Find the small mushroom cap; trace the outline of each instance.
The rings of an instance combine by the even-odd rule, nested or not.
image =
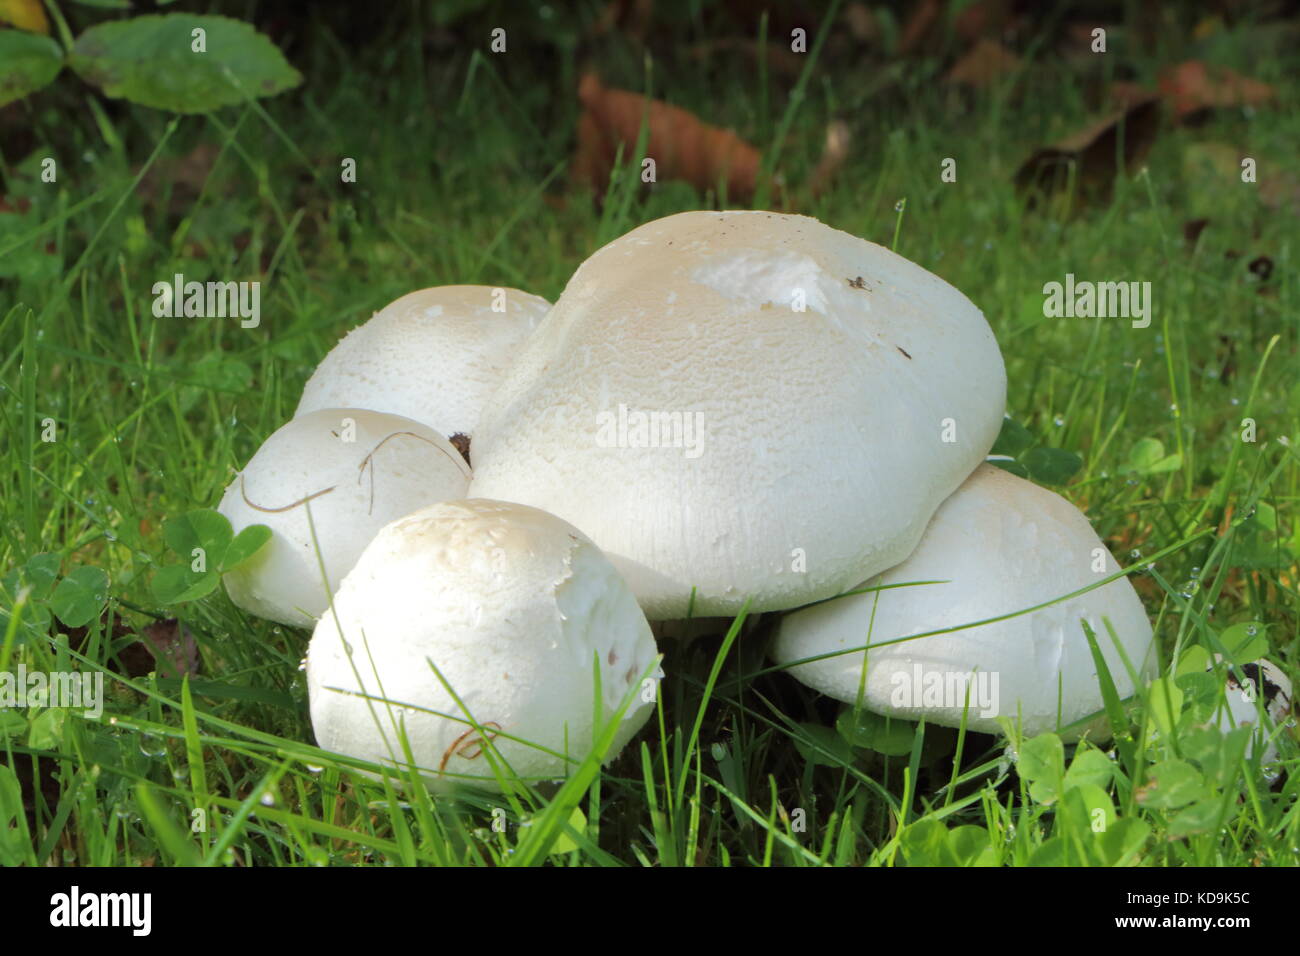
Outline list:
[[[457,434],[474,435],[484,405],[516,351],[551,306],[545,299],[511,288],[455,284],[418,290],[393,301],[362,325],[352,330],[328,353],[307,382],[295,416],[330,407],[364,408],[400,415],[420,422],[450,438]]]
[[[645,224],[599,250],[581,265],[492,398],[475,443],[472,495],[518,501],[546,509],[584,529],[621,570],[651,620],[684,617],[695,586],[694,615],[734,615],[749,597],[751,611],[791,608],[838,593],[906,558],[938,505],[984,457],[999,432],[1004,413],[1005,373],[998,346],[981,312],[952,285],[888,250],[805,217],[762,212],[689,212]]]
[[[1266,764],[1276,760],[1278,753],[1277,745],[1269,739],[1275,732],[1275,725],[1285,722],[1289,717],[1294,696],[1292,683],[1285,673],[1269,659],[1261,658],[1240,667],[1241,677],[1250,686],[1244,686],[1232,670],[1228,670],[1223,700],[1216,713],[1215,724],[1224,732],[1243,725],[1258,725],[1247,747],[1247,755],[1253,755],[1257,741],[1266,741],[1261,757],[1262,762]],[[1260,706],[1268,719],[1260,726]],[[1221,662],[1222,656],[1215,655],[1214,662]]]
[[[842,597],[786,615],[780,625],[773,655],[782,664],[871,644],[880,646],[793,666],[790,672],[802,682],[836,699],[856,702],[865,657],[869,657],[862,705],[881,714],[960,727],[965,703],[964,685],[971,687],[967,728],[1000,734],[998,717],[1019,718],[1025,735],[1060,729],[1103,708],[1096,667],[1081,622],[1089,622],[1121,697],[1134,693],[1134,683],[1102,619],[1108,619],[1132,666],[1145,678],[1155,667],[1152,629],[1136,592],[1126,577],[1037,611],[974,627],[962,625],[1024,610],[1081,589],[1117,572],[1120,568],[1083,514],[1063,497],[985,463],[938,510],[915,551],[906,561],[862,586],[871,587],[926,582]],[[889,644],[883,643],[957,626],[963,629]],[[1066,738],[1078,738],[1088,727],[1063,732]]]
[[[266,524],[273,532],[270,542],[248,561],[224,576],[227,593],[236,605],[257,616],[295,626],[308,626],[327,609],[330,595],[376,533],[387,523],[426,504],[463,496],[468,486],[469,467],[445,438],[426,425],[398,416],[349,407],[319,410],[293,419],[270,436],[227,489],[218,510],[230,520],[235,533],[252,524]],[[312,524],[321,556],[313,543]]]
[[[307,671],[313,726],[321,747],[385,765],[406,764],[395,726],[403,725],[417,766],[432,783],[469,783],[491,789],[498,788],[482,737],[486,736],[519,778],[563,778],[592,748],[596,661],[598,661],[603,718],[610,719],[631,687],[636,689],[607,758],[611,759],[644,723],[654,706],[643,698],[643,680],[655,676],[657,650],[646,619],[614,567],[581,532],[550,514],[521,505],[483,500],[460,500],[433,505],[391,523],[378,534],[339,588],[332,612],[321,617],[308,648]]]

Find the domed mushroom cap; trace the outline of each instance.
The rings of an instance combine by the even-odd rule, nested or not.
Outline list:
[[[781,664],[870,644],[862,705],[877,713],[959,727],[969,685],[968,729],[999,734],[998,716],[1020,719],[1025,735],[1055,730],[1102,709],[1103,705],[1096,668],[1080,621],[1089,622],[1121,697],[1133,693],[1135,687],[1102,619],[1108,619],[1134,670],[1149,677],[1155,664],[1151,625],[1127,577],[1050,607],[1000,621],[896,643],[885,642],[1014,613],[1074,592],[1117,572],[1120,568],[1081,512],[1058,495],[985,463],[939,508],[915,552],[906,561],[863,586],[931,582],[842,597],[789,614],[781,621],[773,655]],[[865,654],[857,651],[791,667],[791,673],[802,682],[838,700],[857,701]],[[1063,736],[1077,738],[1087,728],[1076,728]]]
[[[560,778],[588,754],[592,746],[596,664],[598,660],[602,714],[610,719],[631,687],[636,689],[607,758],[612,758],[642,725],[652,710],[639,689],[658,655],[649,626],[626,585],[600,551],[575,528],[545,512],[511,503],[464,499],[434,505],[391,523],[376,536],[336,595],[333,612],[321,617],[310,643],[307,668],[313,726],[321,747],[387,765],[406,764],[396,727],[403,726],[417,764],[428,780],[498,787],[485,748],[485,735],[514,773],[523,778]]]
[[[883,248],[805,217],[762,212],[688,212],[645,224],[599,250],[583,263],[495,392],[475,440],[473,495],[527,503],[555,513],[587,532],[623,573],[651,620],[684,617],[693,585],[698,588],[695,615],[733,615],[750,596],[753,611],[789,608],[841,592],[908,556],[937,505],[982,461],[999,431],[1005,406],[1005,369],[995,340],[979,309],[942,279]]]
[[[418,290],[393,301],[362,325],[351,331],[328,353],[307,382],[295,416],[330,407],[364,408],[400,415],[418,421],[448,437],[474,434],[484,405],[516,351],[550,307],[546,300],[516,289],[458,284]]]
[[[406,418],[361,409],[337,408],[315,411],[292,420],[270,436],[226,490],[218,510],[229,519],[236,533],[252,524],[266,524],[273,531],[270,541],[251,559],[223,577],[233,603],[254,615],[294,626],[308,626],[328,608],[329,592],[335,589],[376,533],[387,523],[422,506],[465,494],[470,470],[455,448],[432,428]],[[312,536],[313,523],[321,560]]]

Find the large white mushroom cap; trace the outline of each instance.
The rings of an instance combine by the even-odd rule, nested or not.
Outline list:
[[[423,289],[398,298],[345,336],[324,358],[307,383],[295,415],[332,407],[364,408],[401,415],[423,423],[450,438],[457,434],[474,435],[483,406],[522,343],[551,306],[545,299],[512,288],[458,285]]]
[[[862,704],[877,713],[951,726],[961,725],[966,685],[970,687],[969,729],[1000,733],[999,717],[1019,719],[1025,735],[1055,730],[1102,709],[1103,703],[1096,668],[1081,621],[1090,624],[1121,697],[1132,694],[1135,686],[1103,620],[1108,620],[1132,665],[1144,679],[1152,674],[1155,662],[1151,627],[1135,590],[1126,577],[1049,607],[1000,621],[881,646],[874,645],[1022,611],[1091,585],[1120,570],[1084,515],[1061,496],[985,463],[939,508],[915,552],[905,562],[864,585],[874,587],[936,581],[842,597],[788,614],[781,622],[773,654],[781,664],[870,644]],[[790,672],[805,684],[840,700],[856,702],[863,675],[864,652],[855,651],[792,667]],[[1086,727],[1065,732],[1067,738],[1079,737]]]
[[[546,509],[584,529],[621,570],[651,620],[683,617],[694,585],[696,615],[732,615],[751,597],[751,611],[792,608],[840,592],[907,557],[936,508],[985,456],[999,431],[1005,407],[1005,371],[995,338],[979,310],[948,283],[890,251],[809,218],[765,212],[689,212],[648,223],[604,247],[584,262],[507,373],[475,437],[472,495],[518,501]]]
[[[321,747],[385,765],[406,764],[397,728],[403,726],[417,766],[432,782],[469,782],[492,789],[497,786],[485,747],[485,735],[513,773],[523,778],[561,778],[587,755],[592,747],[596,672],[599,663],[602,721],[610,719],[631,688],[634,692],[607,757],[611,759],[643,724],[653,708],[656,647],[646,619],[613,566],[581,532],[552,515],[526,506],[486,500],[461,500],[431,506],[387,525],[368,547],[336,595],[333,611],[320,619],[308,650],[307,669],[313,727]]]
[[[330,595],[373,537],[387,523],[422,506],[465,494],[470,470],[456,449],[441,435],[424,425],[403,417],[352,408],[319,409],[292,420],[270,436],[227,489],[218,510],[230,520],[235,533],[252,524],[266,524],[274,532],[269,542],[251,559],[223,577],[232,602],[254,615],[296,626],[308,626],[327,609]]]

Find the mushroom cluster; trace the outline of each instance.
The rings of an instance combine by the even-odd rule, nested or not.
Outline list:
[[[1151,629],[1135,592],[1082,513],[1058,496],[985,463],[1005,417],[1006,369],[983,313],[950,284],[889,250],[800,215],[694,211],[649,222],[596,251],[575,273],[554,305],[514,289],[450,285],[401,297],[342,340],[309,379],[294,419],[270,437],[228,489],[220,509],[235,525],[269,524],[272,544],[225,580],[232,601],[255,615],[315,628],[306,658],[313,725],[320,745],[380,766],[411,767],[432,781],[500,788],[510,778],[561,778],[602,739],[610,760],[648,717],[661,673],[649,621],[783,611],[772,654],[793,676],[825,694],[879,712],[998,732],[1017,722],[1027,734],[1051,728],[1077,736],[1096,726],[1102,702],[1089,628],[1119,690],[1129,694],[1154,666]]]

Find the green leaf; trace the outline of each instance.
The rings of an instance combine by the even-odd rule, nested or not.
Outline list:
[[[1137,791],[1137,801],[1147,807],[1158,809],[1175,809],[1205,797],[1207,793],[1201,773],[1190,763],[1182,759],[1172,758],[1149,767],[1149,781]]]
[[[251,525],[241,530],[228,547],[221,563],[221,572],[228,572],[253,557],[272,537],[272,530],[266,525]]]
[[[947,865],[989,867],[997,865],[997,853],[991,844],[989,834],[985,828],[973,825],[963,825],[949,831],[947,843],[953,862]]]
[[[1176,684],[1173,678],[1166,676],[1155,681],[1150,685],[1148,697],[1148,711],[1159,732],[1166,736],[1171,735],[1181,713],[1184,697],[1183,693]]]
[[[1117,818],[1111,798],[1104,788],[1091,783],[1084,783],[1067,790],[1064,801],[1069,808],[1077,826],[1081,826],[1090,833],[1098,834],[1103,833],[1116,822]]]
[[[842,739],[855,747],[863,747],[887,756],[900,756],[909,754],[912,750],[917,727],[917,723],[900,718],[883,716],[864,709],[854,710],[851,706],[841,712],[836,721],[836,729]]]
[[[1180,656],[1175,672],[1180,677],[1186,674],[1203,674],[1209,666],[1211,658],[1209,652],[1200,644],[1188,646]]]
[[[27,744],[31,749],[57,751],[63,741],[63,728],[66,718],[67,711],[60,707],[45,710],[31,720]]]
[[[169,546],[185,563],[188,570],[198,558],[202,558],[203,572],[218,571],[221,567],[233,538],[233,532],[229,521],[222,514],[210,509],[199,509],[169,520],[164,525],[164,538]],[[202,555],[195,555],[195,549],[201,549]]]
[[[220,580],[220,574],[213,570],[202,573],[194,572],[188,565],[172,565],[159,570],[152,579],[151,588],[154,597],[160,604],[168,605],[197,600],[208,595],[216,588]]]
[[[934,866],[941,865],[944,846],[947,840],[947,828],[942,822],[933,818],[925,818],[905,827],[899,835],[899,848],[908,866]]]
[[[1140,852],[1151,835],[1151,827],[1146,821],[1133,817],[1117,820],[1098,836],[1094,846],[1102,866],[1110,867],[1134,865]]]
[[[1015,458],[1028,449],[1034,444],[1034,439],[1031,433],[1022,425],[1009,418],[1004,418],[999,434],[990,452],[991,455],[1005,455]]]
[[[39,553],[29,558],[24,567],[24,573],[27,583],[32,587],[31,596],[33,600],[47,600],[54,588],[60,570],[61,560],[59,554],[49,553]]]
[[[59,44],[50,38],[18,30],[0,30],[0,107],[47,86],[59,74],[63,64],[63,52]]]
[[[1065,483],[1082,468],[1082,458],[1078,455],[1063,449],[1040,447],[1029,450],[1021,459],[1033,479],[1042,483],[1060,485]]]
[[[552,855],[568,853],[578,850],[580,846],[562,829],[550,851]],[[569,816],[568,827],[579,833],[586,833],[587,821],[585,814],[579,807],[575,807]]]
[[[27,827],[21,789],[14,771],[0,762],[0,866],[35,865],[36,861]]]
[[[1258,622],[1242,622],[1231,626],[1219,635],[1219,639],[1228,653],[1229,658],[1235,663],[1240,664],[1250,663],[1266,655],[1269,650],[1265,626]]]
[[[108,599],[109,578],[106,572],[96,567],[80,567],[75,569],[57,585],[50,600],[51,609],[66,627],[82,627],[98,617]]]
[[[1177,470],[1182,464],[1182,457],[1180,453],[1166,455],[1162,442],[1152,437],[1145,437],[1136,443],[1130,453],[1126,469],[1142,475],[1158,474]]]
[[[836,767],[851,766],[856,758],[851,747],[832,729],[818,724],[808,723],[799,723],[799,735],[792,738],[796,749],[806,761],[813,764]]]
[[[142,16],[102,23],[88,29],[76,39],[68,63],[85,81],[101,88],[106,95],[147,106],[182,113],[201,113],[254,98],[274,95],[298,85],[302,79],[271,41],[248,24],[223,17],[180,14]],[[205,30],[205,52],[194,52],[192,30]]]
[[[9,738],[19,738],[26,732],[28,725],[27,717],[15,710],[6,707],[0,709],[0,743]]]
[[[1067,791],[1073,788],[1089,785],[1104,789],[1112,780],[1114,771],[1112,761],[1103,753],[1096,749],[1080,747],[1065,775],[1065,787]]]
[[[1167,832],[1170,838],[1180,838],[1209,831],[1216,826],[1222,808],[1219,800],[1202,800],[1180,810],[1170,819]]]
[[[1053,836],[1047,840],[1030,855],[1028,865],[1034,867],[1060,867],[1066,865],[1068,861],[1067,856],[1069,848],[1066,838],[1059,836]]]
[[[1064,773],[1064,750],[1061,738],[1049,732],[1024,742],[1018,752],[1017,771],[1021,777],[1030,783],[1030,795],[1037,803],[1050,804],[1056,800]]]

